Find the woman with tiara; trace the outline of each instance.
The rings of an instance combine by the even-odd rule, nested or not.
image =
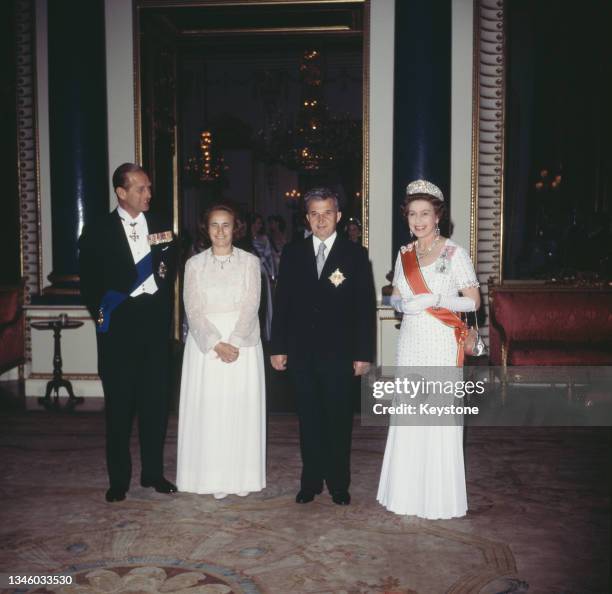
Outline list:
[[[403,316],[398,342],[397,363],[398,367],[446,367],[440,374],[448,372],[459,378],[463,363],[463,324],[458,313],[477,310],[480,303],[479,286],[472,263],[465,249],[440,234],[440,224],[444,224],[447,214],[443,194],[437,186],[425,180],[415,180],[408,185],[403,210],[413,241],[399,250],[395,266],[391,303]],[[394,513],[432,519],[460,517],[467,513],[467,503],[463,451],[463,429],[461,425],[440,426],[443,422],[437,425],[400,426],[392,423],[389,429],[377,498],[382,505]]]

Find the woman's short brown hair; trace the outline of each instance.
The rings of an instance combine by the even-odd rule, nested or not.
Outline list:
[[[237,226],[236,227],[237,211],[233,207],[226,203],[216,203],[205,210],[200,217],[198,224],[198,247],[204,248],[210,246],[211,242],[208,230],[211,214],[216,211],[221,211],[229,213],[232,217],[234,222],[233,234],[235,235]]]

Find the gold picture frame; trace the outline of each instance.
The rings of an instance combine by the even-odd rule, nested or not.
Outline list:
[[[362,104],[363,124],[362,140],[363,152],[362,181],[361,195],[362,199],[362,244],[367,248],[369,244],[368,222],[369,204],[369,46],[370,0],[354,0],[350,2],[343,0],[200,0],[187,2],[183,0],[133,0],[134,93],[134,101],[136,156],[137,162],[142,163],[143,159],[141,74],[140,37],[141,11],[154,8],[207,7],[225,7],[286,5],[297,6],[315,5],[319,7],[331,6],[337,7],[361,5],[363,9],[362,27],[360,32],[363,40]],[[333,34],[356,33],[345,25],[323,25],[319,27],[297,27],[248,29],[242,28],[214,30],[208,34],[252,34],[258,32],[264,34],[319,34],[324,33]],[[178,173],[175,162],[174,175],[174,219],[173,224],[175,232],[179,230],[178,209],[178,194],[179,190]]]
[[[274,28],[265,27],[255,28],[222,28],[205,32],[189,31],[189,35],[206,35],[276,34],[289,35],[328,34],[339,35],[360,33],[362,37],[363,58],[362,81],[362,177],[361,196],[362,244],[368,249],[369,243],[369,57],[370,0],[274,0],[133,0],[133,37],[134,109],[136,162],[143,164],[143,147],[141,58],[140,51],[140,36],[143,10],[176,8],[247,7],[262,7],[283,5],[297,7],[302,6],[306,7],[315,6],[323,10],[327,7],[355,10],[356,5],[362,7],[361,29],[352,28],[346,24],[326,24],[319,26],[298,26]],[[178,128],[175,123],[174,130],[175,149],[173,159],[173,229],[176,235],[180,228],[179,198],[180,186],[178,167],[179,162],[177,138]],[[180,281],[176,279],[174,295],[174,339],[180,340]],[[176,122],[176,101],[174,107],[174,122]]]

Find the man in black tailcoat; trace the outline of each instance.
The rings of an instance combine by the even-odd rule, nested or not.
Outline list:
[[[114,172],[112,181],[119,207],[103,218],[85,226],[79,241],[81,291],[83,299],[96,323],[99,373],[104,390],[106,427],[106,456],[110,487],[106,493],[106,501],[111,502],[124,500],[130,484],[131,474],[130,438],[134,415],[138,417],[141,463],[141,485],[163,493],[174,493],[177,487],[163,477],[163,449],[167,423],[169,380],[169,332],[171,320],[172,298],[171,294],[176,268],[175,240],[170,229],[148,213],[151,196],[151,184],[145,171],[137,165],[126,162]]]
[[[364,375],[373,359],[375,300],[368,255],[364,247],[337,236],[336,227],[341,216],[336,195],[328,188],[315,188],[304,195],[306,214],[313,233],[311,237],[286,245],[281,258],[272,325],[271,356],[272,367],[279,371],[288,370],[295,389],[300,427],[300,442],[302,461],[301,489],[296,497],[296,503],[308,503],[321,493],[325,482],[334,502],[340,505],[349,505],[350,459],[353,407],[351,386],[353,375]]]

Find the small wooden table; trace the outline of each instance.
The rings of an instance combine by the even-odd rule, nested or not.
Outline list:
[[[58,318],[30,323],[32,327],[38,330],[53,330],[54,336],[53,375],[53,379],[48,382],[46,387],[45,396],[38,399],[39,404],[43,405],[48,410],[60,410],[59,391],[60,388],[65,388],[69,396],[64,406],[65,410],[72,411],[76,405],[80,404],[84,401],[84,397],[75,397],[70,380],[63,379],[62,368],[61,345],[61,330],[75,329],[83,325],[83,321],[70,320],[64,315]],[[50,397],[53,390],[55,394],[53,399]]]

